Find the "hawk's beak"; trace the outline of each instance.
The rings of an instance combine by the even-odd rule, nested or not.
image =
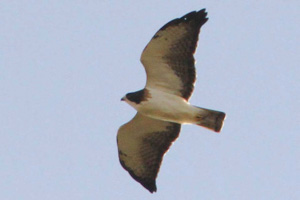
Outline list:
[[[125,101],[125,100],[124,96],[122,99],[121,97],[121,101]]]

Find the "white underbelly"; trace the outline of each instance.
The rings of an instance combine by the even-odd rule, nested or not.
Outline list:
[[[183,124],[184,123],[194,123],[195,121],[196,109],[182,98],[178,96],[171,94],[159,91],[149,90],[151,98],[147,99],[147,101],[143,101],[137,108],[138,111],[147,116],[157,119],[179,123]]]

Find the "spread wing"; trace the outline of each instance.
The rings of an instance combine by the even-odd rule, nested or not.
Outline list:
[[[194,64],[194,59],[193,55],[195,51],[201,26],[207,21],[205,9],[189,13],[182,17],[171,21],[165,25],[155,34],[142,53],[141,60],[145,68],[147,75],[147,80],[146,87],[154,88],[180,96],[188,100],[192,93],[194,88],[194,83],[196,78],[196,74]]]
[[[178,137],[181,126],[180,124],[157,120],[145,116],[139,113],[138,112],[132,120],[120,127],[118,132],[117,139],[120,163],[129,173],[132,177],[152,193],[152,192],[156,191],[156,178],[164,155],[171,145],[174,140]]]

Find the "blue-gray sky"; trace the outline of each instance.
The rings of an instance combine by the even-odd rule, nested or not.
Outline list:
[[[299,173],[300,169],[299,98],[300,31],[299,2],[294,0],[284,1],[213,1],[209,0],[173,1],[4,1],[0,3],[0,198],[5,200],[62,199],[82,200],[91,199],[247,199],[300,199]],[[228,115],[220,135],[197,126],[184,125],[180,136],[165,156],[157,181],[158,193],[151,194],[131,178],[127,172],[120,166],[117,154],[116,137],[118,128],[134,116],[135,110],[119,100],[125,93],[142,89],[145,83],[145,72],[139,60],[142,50],[157,30],[166,23],[191,11],[207,8],[209,20],[203,27],[195,56],[198,77],[191,103],[202,107],[224,111]]]

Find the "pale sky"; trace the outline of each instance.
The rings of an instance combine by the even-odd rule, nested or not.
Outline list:
[[[293,0],[239,1],[192,0],[188,1],[57,1],[15,1],[1,0],[0,5],[0,184],[0,199],[7,200],[96,200],[199,199],[225,200],[282,199],[300,199],[300,135],[299,131],[300,113],[299,65],[300,61],[300,1]],[[209,20],[202,28],[196,54],[197,82],[190,103],[202,107],[226,112],[227,116],[222,132],[218,134],[197,126],[183,125],[180,136],[165,156],[157,180],[157,193],[151,194],[132,178],[121,166],[118,159],[116,136],[119,127],[133,118],[136,111],[119,99],[126,94],[143,88],[146,80],[145,72],[139,60],[141,52],[156,31],[167,22],[194,10],[207,9]]]

